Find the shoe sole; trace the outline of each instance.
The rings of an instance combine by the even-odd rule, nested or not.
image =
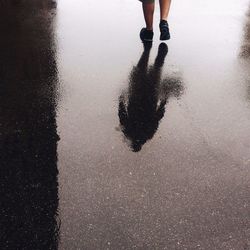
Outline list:
[[[161,35],[160,38],[161,41],[170,40],[170,35]]]
[[[152,42],[154,40],[150,39],[152,40],[148,39],[141,40],[143,39],[140,40],[143,42]]]

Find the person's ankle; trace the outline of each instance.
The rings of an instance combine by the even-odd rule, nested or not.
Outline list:
[[[162,19],[161,18],[160,23],[168,23],[167,19]]]

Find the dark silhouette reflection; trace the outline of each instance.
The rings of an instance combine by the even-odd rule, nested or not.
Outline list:
[[[58,194],[57,143],[58,139],[56,123],[57,70],[55,58],[55,47],[53,35],[53,23],[54,17],[53,6],[47,1],[22,0],[24,1],[6,1],[5,5],[1,2],[0,15],[0,29],[1,33],[0,46],[0,166],[0,249],[8,249],[12,250],[19,249],[37,250],[38,249],[58,249]]]
[[[126,138],[130,141],[130,145],[133,151],[136,152],[140,151],[144,144],[153,137],[158,128],[159,124],[165,113],[165,106],[170,96],[179,97],[183,90],[182,82],[180,77],[172,76],[168,76],[162,79],[161,78],[163,64],[168,51],[168,47],[164,42],[159,45],[157,56],[153,65],[148,67],[148,61],[152,44],[144,44],[144,50],[137,66],[133,67],[129,77],[129,84],[128,93],[123,93],[119,99],[119,116],[121,128]]]

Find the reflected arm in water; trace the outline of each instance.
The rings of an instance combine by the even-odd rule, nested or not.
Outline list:
[[[249,59],[250,57],[250,6],[246,14],[246,23],[244,27],[244,31],[243,40],[241,48],[240,56],[245,59]]]
[[[246,14],[246,18],[244,27],[243,34],[242,44],[240,50],[240,58],[244,60],[241,61],[243,62],[242,66],[244,67],[244,73],[246,76],[246,97],[249,101],[250,99],[250,86],[249,81],[250,83],[249,75],[248,71],[249,73],[250,55],[250,5]]]
[[[135,152],[140,151],[142,147],[148,140],[152,139],[158,128],[159,124],[165,113],[165,106],[171,96],[177,97],[181,95],[183,88],[181,79],[178,77],[166,77],[162,79],[162,70],[166,56],[168,52],[168,48],[165,43],[161,43],[158,49],[158,53],[153,65],[149,66],[148,63],[150,54],[151,44],[144,44],[144,50],[137,65],[133,67],[129,77],[129,84],[128,91],[120,96],[119,101],[119,116],[121,128],[123,133],[128,140],[131,148]]]

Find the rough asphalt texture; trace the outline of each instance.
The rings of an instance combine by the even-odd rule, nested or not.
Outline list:
[[[47,1],[0,1],[0,52],[0,249],[81,249],[85,250],[108,249],[133,249],[146,250],[159,249],[250,250],[250,30],[250,2],[246,0],[227,0],[215,1],[186,0],[173,1],[169,22],[172,39],[166,44],[160,44],[158,26],[159,6],[156,6],[155,33],[153,46],[142,46],[138,34],[143,24],[140,2],[133,0],[127,0],[107,2],[87,0],[60,0],[57,4]]]

